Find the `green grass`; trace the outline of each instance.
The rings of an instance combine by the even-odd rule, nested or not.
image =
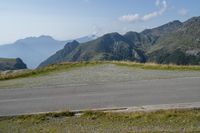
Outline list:
[[[173,70],[188,71],[200,71],[200,66],[196,65],[178,65],[170,64],[166,65],[164,64],[148,63],[142,63],[121,61],[117,62],[118,61],[114,61],[111,63],[122,66],[135,67],[143,69],[159,70]]]
[[[74,113],[68,112],[52,113],[33,115],[10,117],[0,117],[0,132],[7,133],[19,133],[23,132],[30,133],[60,133],[64,132],[77,133],[108,133],[106,132],[113,133],[121,133],[144,132],[200,132],[200,109],[180,109],[178,110],[163,110],[151,112],[142,112],[126,113],[96,112],[88,111],[84,112],[82,116],[75,116]]]
[[[95,62],[77,62],[69,63],[67,62],[59,64],[52,65],[45,67],[33,70],[19,72],[6,74],[0,74],[0,80],[6,80],[18,78],[28,77],[33,76],[37,76],[44,75],[48,74],[52,72],[65,71],[70,69],[75,68],[86,66],[89,66],[99,64],[103,64],[103,62],[97,62],[93,61]]]
[[[101,64],[113,64],[122,66],[126,66],[136,68],[146,69],[159,70],[172,70],[189,71],[200,71],[200,66],[186,66],[168,65],[164,65],[152,63],[142,63],[119,61],[92,61],[90,62],[75,62],[71,63],[67,62],[59,64],[52,65],[45,67],[39,69],[26,71],[22,72],[11,73],[7,74],[0,74],[0,80],[7,80],[11,79],[27,77],[32,76],[38,76],[48,74],[52,72],[64,71],[80,67],[89,66]]]

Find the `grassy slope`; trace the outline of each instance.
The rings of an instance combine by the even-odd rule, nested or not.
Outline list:
[[[103,61],[105,62],[99,61],[95,61],[91,62],[83,62],[65,63],[57,64],[42,68],[34,70],[27,71],[21,72],[12,73],[6,74],[0,74],[0,80],[6,80],[18,78],[33,76],[37,76],[45,74],[49,74],[49,73],[57,71],[65,71],[70,69],[79,67],[95,65],[102,64],[114,64],[122,66],[135,67],[145,69],[162,70],[186,70],[184,71],[191,70],[200,71],[200,66],[181,66],[171,65],[163,65],[151,63],[147,63],[145,64],[132,62],[118,61]]]
[[[162,64],[150,63],[143,63],[129,62],[122,61],[118,62],[111,62],[118,65],[132,67],[136,67],[144,69],[160,70],[174,70],[187,71],[191,70],[196,71],[200,71],[200,66],[196,65],[176,65],[172,64],[166,65]]]
[[[104,62],[75,62],[73,63],[63,63],[59,64],[51,65],[47,67],[41,68],[40,69],[32,70],[21,72],[12,73],[6,74],[0,74],[0,80],[7,80],[11,79],[27,77],[34,76],[38,76],[48,74],[52,72],[63,71],[64,71],[74,68],[86,66],[91,65],[101,64]]]
[[[90,132],[94,133],[105,132],[121,133],[121,132],[125,133],[132,132],[155,132],[155,131],[159,132],[163,131],[172,132],[189,132],[200,131],[200,109],[187,109],[181,110],[163,110],[152,112],[144,112],[122,113],[110,113],[96,112],[86,111],[83,115],[79,116],[74,116],[74,113],[67,112],[57,113],[52,113],[36,115],[19,116],[9,117],[0,117],[0,132],[8,133],[12,132],[15,133],[22,132],[33,133],[37,132],[38,133],[42,132],[43,133],[50,133],[65,132],[78,133],[76,132],[85,133]]]

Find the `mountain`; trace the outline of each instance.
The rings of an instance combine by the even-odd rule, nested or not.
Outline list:
[[[30,37],[23,39],[17,41],[11,44],[5,45],[0,45],[0,57],[7,58],[14,58],[19,57],[27,64],[29,68],[36,68],[39,64],[57,51],[63,48],[66,43],[71,41],[72,40],[63,41],[59,41],[54,39],[50,36],[45,36],[43,35],[39,37]],[[91,35],[83,37],[77,39],[75,39],[81,43],[83,43],[94,39],[97,37],[94,35]]]
[[[178,20],[176,20],[171,22],[170,22],[161,26],[151,29],[147,29],[141,32],[141,34],[149,35],[152,36],[158,37],[168,34],[177,30],[182,27],[183,23]]]
[[[132,32],[128,32],[123,36],[128,40],[129,40],[134,44],[135,44],[136,47],[144,51],[148,51],[154,44],[156,44],[157,41],[160,37],[173,32],[180,28],[182,25],[182,23],[180,21],[176,20],[177,21],[170,22],[161,26],[151,29],[147,29],[141,32],[141,33],[134,32],[130,31]]]
[[[157,42],[147,53],[149,60],[154,62],[168,64],[170,63],[175,64],[184,64],[182,65],[194,64],[199,65],[200,63],[200,17],[194,17],[183,23],[182,26],[173,32],[164,36],[160,37],[157,41]]]
[[[76,42],[66,44],[64,48],[53,55],[43,62],[41,63],[39,67],[45,66],[50,64],[59,63],[65,61],[70,61],[68,62],[76,61],[80,61],[99,60],[129,60],[133,61],[135,60],[143,62],[145,61],[145,57],[143,55],[142,51],[136,48],[134,44],[123,36],[117,33],[111,33],[103,36],[95,40],[80,44],[75,41]]]
[[[65,42],[59,41],[56,40],[49,36],[41,36],[39,37],[30,37],[23,39],[17,41],[12,44],[4,45],[0,46],[0,57],[9,58],[14,58],[18,57],[22,59],[28,66],[30,68],[34,68],[40,63],[48,57],[54,53],[58,50],[59,50],[64,46]]]
[[[24,64],[24,62],[19,58],[14,59],[12,58],[0,58],[0,71],[11,70],[28,69],[27,68],[26,64]]]
[[[71,53],[69,52],[72,52],[79,44],[79,42],[75,41],[74,41],[72,42],[67,43],[63,49],[58,51],[58,52],[50,57],[44,62],[41,63],[40,66],[45,66],[50,64],[54,64],[65,61],[67,57],[65,56]]]
[[[135,32],[129,32],[124,35],[121,35],[117,33],[112,33],[104,35],[92,41],[87,42],[78,44],[73,47],[73,49],[66,47],[60,51],[63,53],[58,52],[56,53],[41,64],[40,67],[45,66],[50,64],[59,63],[65,61],[78,61],[101,60],[126,60],[144,62],[153,62],[165,64],[176,64],[181,65],[196,64],[196,65],[200,64],[200,17],[195,17],[183,22],[183,23],[177,20],[152,29],[148,29],[143,31],[139,33]]]

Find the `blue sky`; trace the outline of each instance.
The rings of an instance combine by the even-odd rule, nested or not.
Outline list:
[[[31,36],[50,35],[59,40],[63,40],[76,38],[92,34],[102,35],[102,34],[110,32],[118,32],[123,34],[128,31],[141,31],[146,28],[150,28],[155,27],[173,20],[179,20],[183,21],[194,16],[200,16],[200,0],[131,0],[2,0],[0,3],[0,30],[1,28],[0,37],[0,44],[10,43],[15,41],[15,40]]]

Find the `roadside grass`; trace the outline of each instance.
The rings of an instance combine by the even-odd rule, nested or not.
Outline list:
[[[122,66],[135,67],[143,69],[161,70],[173,70],[188,71],[200,71],[200,66],[196,65],[180,65],[168,64],[164,64],[148,63],[139,63],[135,62],[123,61],[114,61],[111,63]]]
[[[175,109],[173,110],[162,110],[150,112],[136,112],[130,113],[120,112],[101,112],[95,111],[97,112],[89,111],[83,112],[82,116],[77,116],[73,113],[68,111],[59,113],[51,113],[43,114],[18,116],[6,117],[0,117],[0,132],[8,133],[12,132],[13,133],[20,133],[22,132],[31,133],[35,132],[40,133],[52,133],[63,132],[78,133],[76,132],[83,133],[105,133],[109,132],[113,133],[117,133],[148,132],[200,132],[200,109]]]
[[[0,81],[2,80],[6,80],[20,78],[33,76],[37,76],[46,75],[52,72],[55,72],[64,71],[80,67],[96,65],[103,64],[113,64],[121,66],[125,66],[129,67],[145,69],[160,70],[171,70],[190,71],[200,71],[200,66],[185,66],[179,65],[181,66],[171,64],[167,65],[151,63],[141,63],[126,61],[90,61],[88,62],[85,61],[81,62],[65,62],[60,64],[56,64],[50,65],[49,66],[33,70],[20,71],[20,72],[4,74],[0,74]]]
[[[74,63],[67,62],[59,64],[56,64],[50,65],[46,67],[41,68],[33,70],[19,72],[6,74],[0,74],[0,81],[2,80],[6,80],[20,78],[33,76],[37,76],[46,75],[52,72],[56,72],[69,70],[75,68],[86,66],[90,66],[99,64],[103,64],[105,62],[98,62],[92,61],[94,62],[72,62]]]
[[[16,121],[20,123],[30,122],[33,123],[37,123],[48,120],[54,118],[70,117],[74,116],[76,114],[73,112],[68,111],[65,111],[61,112],[55,112],[45,113],[39,114],[27,115],[11,116],[0,117],[0,122],[9,120],[14,121]]]

